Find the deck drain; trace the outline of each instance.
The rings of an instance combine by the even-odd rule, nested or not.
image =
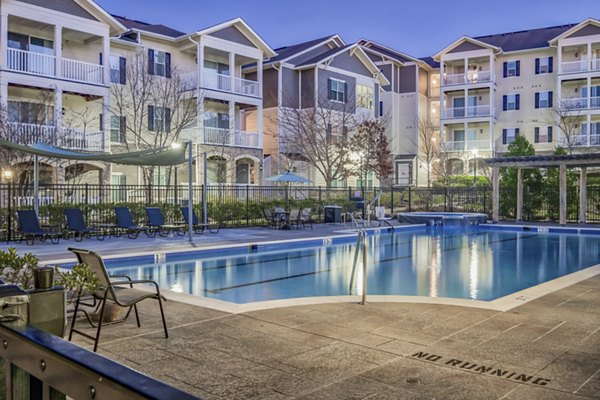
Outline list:
[[[421,380],[418,378],[410,378],[406,379],[406,382],[410,384],[415,384],[420,383]]]

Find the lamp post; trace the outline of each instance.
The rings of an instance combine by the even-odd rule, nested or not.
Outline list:
[[[8,188],[7,192],[8,196],[8,205],[7,210],[8,208],[7,225],[7,243],[11,241],[12,223],[12,209],[11,205],[12,201],[12,195],[11,191],[12,183],[12,171],[8,169],[3,171],[3,174],[8,183]]]

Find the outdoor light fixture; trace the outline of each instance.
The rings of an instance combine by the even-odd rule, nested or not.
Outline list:
[[[180,145],[182,144],[178,143],[175,142],[171,144],[171,148],[176,149],[180,148],[182,146]]]
[[[9,180],[12,178],[12,171],[9,169],[5,169],[4,171],[3,169],[3,174],[6,179]]]

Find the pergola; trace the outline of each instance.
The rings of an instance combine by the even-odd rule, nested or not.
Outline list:
[[[566,225],[567,219],[567,168],[580,168],[580,192],[579,223],[586,223],[587,203],[586,201],[587,197],[586,187],[587,183],[587,168],[592,167],[600,167],[600,153],[583,153],[585,154],[557,155],[519,156],[509,157],[498,157],[483,160],[492,167],[493,207],[492,218],[493,222],[498,222],[499,216],[499,168],[504,167],[513,168],[517,168],[517,201],[516,220],[521,223],[523,212],[523,169],[559,167],[559,221],[560,225]]]

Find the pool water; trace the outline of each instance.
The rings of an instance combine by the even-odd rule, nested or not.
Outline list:
[[[600,263],[600,235],[562,234],[489,230],[482,228],[448,228],[438,227],[399,233],[383,233],[368,236],[368,256],[367,293],[373,295],[404,295],[492,300]],[[182,261],[150,264],[109,268],[111,273],[127,274],[136,279],[154,279],[163,288],[193,295],[240,303],[314,296],[348,295],[354,256],[355,241],[335,245],[295,248],[292,242],[287,250],[217,255],[213,252],[202,257],[201,253]],[[354,293],[360,292],[362,277],[360,272],[357,277]]]

